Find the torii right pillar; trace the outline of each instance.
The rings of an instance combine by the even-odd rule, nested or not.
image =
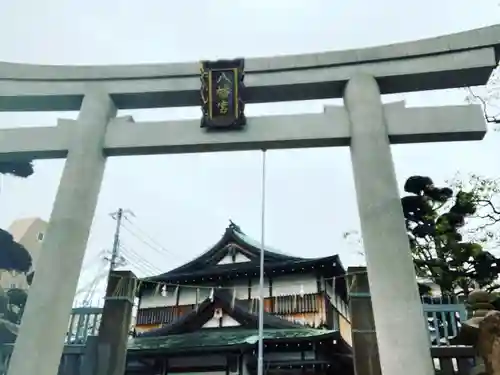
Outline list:
[[[416,280],[416,276],[410,250],[390,146],[386,121],[379,88],[375,78],[369,75],[358,74],[348,81],[344,94],[344,102],[350,118],[351,138],[350,146],[357,200],[367,267],[382,374],[387,375],[435,375],[431,357],[429,340]]]

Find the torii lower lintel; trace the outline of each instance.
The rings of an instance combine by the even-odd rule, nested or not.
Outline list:
[[[107,127],[103,150],[105,156],[117,156],[163,154],[273,149],[349,146],[350,141],[349,121],[347,111],[340,106],[327,106],[322,114],[288,115],[253,117],[248,118],[248,128],[232,132],[207,132],[200,130],[198,120],[148,122],[134,122],[130,117],[111,119]],[[392,144],[431,142],[464,141],[481,140],[486,132],[486,126],[480,105],[470,105],[406,108],[403,101],[384,105],[384,110],[387,121],[389,138]],[[66,157],[71,138],[76,133],[77,121],[71,120],[58,120],[58,127],[38,127],[0,130],[0,161],[15,158],[54,159]]]

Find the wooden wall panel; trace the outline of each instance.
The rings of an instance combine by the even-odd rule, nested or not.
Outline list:
[[[276,315],[291,321],[301,321],[310,326],[317,327],[327,323],[325,298],[323,293],[312,294],[279,296],[264,299],[264,311]],[[183,305],[181,306],[168,306],[153,308],[139,309],[137,316],[137,322],[138,326],[161,324],[169,324],[186,314],[190,313],[195,307],[195,305]],[[248,310],[253,313],[257,314],[259,304],[257,299],[252,299],[248,301]]]
[[[163,325],[159,324],[150,324],[148,325],[136,325],[135,328],[136,332],[139,333],[140,333],[151,330],[152,329],[160,328]]]
[[[342,337],[348,344],[352,346],[352,338],[351,333],[352,335],[351,327],[351,323],[346,320],[342,315],[339,315],[339,327],[340,333]]]

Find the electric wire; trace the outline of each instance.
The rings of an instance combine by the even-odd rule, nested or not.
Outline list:
[[[146,275],[150,275],[155,273],[154,269],[148,264],[143,262],[138,258],[127,253],[126,257],[127,261],[131,266],[131,268],[136,270],[140,273]]]
[[[144,237],[150,241],[150,242],[156,246],[156,248],[161,250],[162,251],[171,255],[178,256],[176,253],[168,249],[159,242],[156,240],[144,230],[136,223],[131,220],[127,217],[125,215],[124,219],[128,222],[129,222],[132,227],[136,230]]]
[[[135,251],[131,248],[122,244],[120,248],[124,250],[124,253],[130,257],[132,257],[145,265],[156,272],[160,272],[162,271],[158,268],[152,263],[140,255]]]
[[[156,274],[161,273],[161,270],[159,269],[153,264],[144,258],[139,255],[139,254],[129,247],[122,244],[121,243],[120,248],[124,257],[129,263],[142,271],[147,271],[144,273],[151,274]]]
[[[122,224],[122,228],[128,233],[141,243],[158,254],[164,256],[166,255],[171,256],[171,254],[165,252],[150,244],[149,242],[129,228],[128,226]]]
[[[163,246],[150,235],[133,222],[126,216],[124,216],[124,221],[128,221],[126,225],[123,221],[121,226],[125,231],[132,236],[142,244],[146,246],[157,254],[164,257],[167,256],[171,259],[172,255],[176,256],[176,254]],[[151,275],[160,274],[164,272],[129,247],[126,246],[129,258],[133,258],[133,263],[137,269],[146,274]]]
[[[97,284],[104,279],[105,275],[103,275],[103,271],[106,267],[103,256],[105,252],[101,251],[91,257],[89,261],[85,262],[82,270],[80,278],[81,278],[89,271],[95,268],[97,269],[96,275],[88,282],[82,286],[78,288],[75,294],[75,298],[86,292],[91,288],[97,283]]]
[[[106,266],[106,264],[101,271],[96,277],[94,280],[94,282],[91,287],[88,291],[83,302],[84,305],[87,306],[91,305],[95,294],[97,290],[97,289],[101,284],[105,282],[108,275],[108,270]]]

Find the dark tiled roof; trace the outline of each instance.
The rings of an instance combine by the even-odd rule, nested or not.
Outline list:
[[[168,273],[146,279],[146,281],[168,282],[189,280],[206,275],[211,275],[216,276],[231,273],[237,273],[241,274],[246,273],[258,273],[260,265],[258,262],[250,262],[244,262],[232,264],[214,265],[206,265],[205,267],[190,271],[186,271],[173,273]],[[274,262],[265,262],[265,272],[270,273],[274,270],[288,269],[297,271],[303,268],[307,269],[321,264],[335,267],[339,263],[338,255],[314,259],[287,260]],[[342,271],[338,271],[339,275],[345,273]]]
[[[244,234],[238,226],[231,223],[220,240],[208,250],[198,257],[191,261],[183,265],[165,273],[155,276],[143,279],[143,281],[165,282],[177,280],[209,274],[220,274],[229,273],[237,270],[243,272],[255,269],[259,267],[261,244]],[[320,258],[306,258],[291,256],[273,248],[265,246],[264,253],[266,268],[285,267],[305,267],[313,265],[319,262],[330,263],[338,268],[339,274],[345,273],[338,256],[332,256]],[[217,264],[232,251],[236,251],[250,260],[248,261],[235,264]]]

